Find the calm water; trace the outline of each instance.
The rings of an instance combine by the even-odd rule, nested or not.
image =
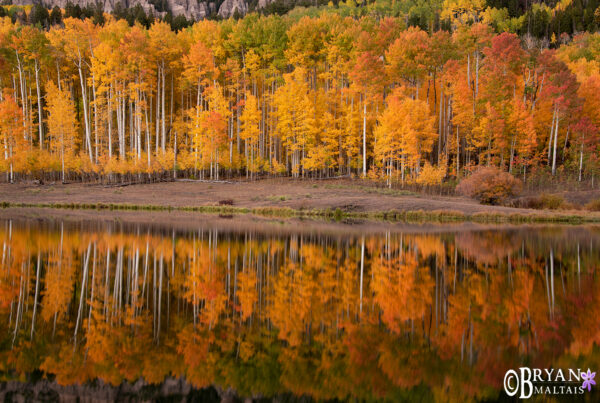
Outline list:
[[[348,231],[313,234],[251,230],[225,231],[212,224],[190,231],[134,225],[1,220],[0,233],[0,394],[36,396],[74,395],[110,399],[125,390],[133,400],[191,394],[201,401],[236,396],[330,399],[387,399],[393,401],[497,400],[505,397],[502,384],[506,370],[522,367],[600,369],[600,227],[559,227],[429,233],[402,232],[398,229],[367,235],[350,235]],[[597,392],[582,396],[588,402],[598,398]],[[60,385],[83,385],[75,389]],[[51,382],[39,383],[46,376]]]

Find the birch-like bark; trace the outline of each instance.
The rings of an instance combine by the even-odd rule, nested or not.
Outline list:
[[[77,335],[79,328],[80,323],[83,310],[83,304],[87,282],[87,278],[89,262],[91,243],[90,243],[85,254],[84,259],[84,267],[82,280],[80,292],[80,298],[78,312],[74,334],[74,345],[73,349],[76,350],[77,339]]]
[[[41,254],[38,250],[37,262],[36,277],[36,283],[34,300],[33,309],[31,329],[30,336],[31,340],[33,337],[37,310],[39,290],[40,276],[41,258]]]
[[[363,176],[366,176],[367,172],[367,166],[366,145],[366,122],[367,106],[366,93],[363,102],[363,148]]]
[[[83,61],[82,60],[81,53],[78,51],[79,56],[78,61],[76,64],[78,69],[82,94],[83,107],[84,115],[84,122],[86,141],[87,148],[90,161],[93,162],[93,158],[91,144],[91,135],[88,114],[87,86],[85,78],[83,72],[82,65]]]
[[[558,132],[559,126],[559,122],[558,111],[556,114],[556,119],[555,128],[554,133],[555,131],[554,138],[553,152],[552,169],[552,176],[555,176],[556,172],[556,166],[557,150]]]
[[[161,146],[163,154],[165,153],[166,133],[165,110],[165,72],[164,59],[163,61],[161,70],[162,74],[162,78],[161,82],[162,86],[161,109],[162,107],[161,114],[162,114],[161,119],[161,131],[162,135],[161,142]]]
[[[35,75],[37,96],[38,118],[38,123],[39,145],[39,149],[43,149],[44,136],[43,133],[43,107],[42,102],[41,91],[39,83],[39,64],[37,59],[35,59],[34,64]]]
[[[112,160],[112,101],[113,85],[111,81],[110,85],[107,98],[107,124],[108,144],[109,156],[109,160]]]
[[[580,183],[582,180],[583,159],[584,143],[584,138],[582,138],[582,141],[580,149],[579,167],[579,171],[578,180]]]

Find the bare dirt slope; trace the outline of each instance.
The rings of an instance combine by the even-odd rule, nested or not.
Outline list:
[[[346,180],[310,181],[278,180],[274,179],[251,182],[221,183],[193,182],[170,182],[113,187],[91,184],[66,184],[40,185],[23,183],[17,184],[0,184],[0,202],[47,203],[124,203],[141,205],[188,206],[218,205],[220,201],[230,199],[236,207],[285,207],[295,209],[340,209],[351,212],[367,212],[396,210],[400,211],[433,210],[454,211],[470,214],[479,212],[520,213],[529,213],[535,210],[519,209],[497,206],[485,206],[467,198],[442,196],[420,195],[369,186],[362,182]]]

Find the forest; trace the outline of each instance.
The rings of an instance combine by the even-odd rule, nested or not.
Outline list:
[[[203,20],[177,32],[164,20],[145,25],[105,14],[102,21],[67,17],[52,25],[33,25],[7,16],[0,20],[0,168],[3,182],[36,179],[47,181],[148,181],[188,178],[215,180],[234,177],[286,176],[295,178],[364,177],[383,182],[388,186],[455,184],[479,167],[495,167],[527,181],[544,180],[592,183],[599,170],[600,84],[600,33],[577,32],[578,22],[558,35],[549,30],[537,32],[524,16],[514,17],[476,2],[448,1],[444,3],[436,17],[417,25],[404,14],[391,18],[373,11],[359,16],[339,11],[352,6],[344,4],[278,16],[252,13],[243,18],[220,21]],[[554,15],[569,5],[559,3],[548,9]],[[580,20],[596,26],[587,13]]]
[[[205,226],[191,232],[138,226],[95,222],[90,228],[79,223],[53,222],[38,228],[34,223],[0,220],[0,346],[0,381],[22,379],[38,370],[61,385],[92,384],[96,378],[115,386],[142,379],[151,384],[161,384],[166,377],[183,377],[198,388],[213,384],[236,390],[242,396],[271,396],[287,391],[319,400],[346,399],[405,401],[494,401],[500,397],[505,370],[524,364],[542,368],[596,368],[600,359],[598,321],[600,283],[595,269],[599,254],[597,230],[590,228],[550,228],[533,237],[527,230],[464,232],[441,234],[385,233],[363,236],[268,233],[252,231],[229,232]]]

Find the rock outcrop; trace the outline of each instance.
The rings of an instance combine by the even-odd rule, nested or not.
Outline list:
[[[131,8],[137,5],[141,6],[147,14],[151,13],[156,16],[164,16],[168,10],[175,16],[182,15],[191,20],[201,20],[216,12],[222,18],[229,18],[235,15],[243,16],[249,11],[248,0],[225,0],[216,11],[216,4],[212,2],[197,0],[166,0],[166,4],[167,10],[157,10],[155,6],[151,0],[70,0],[73,4],[81,7],[96,6],[99,2],[105,13],[112,13],[119,2],[123,8]],[[46,7],[50,8],[57,6],[64,9],[69,0],[12,0],[13,4],[18,5],[30,5],[36,3],[40,3]],[[257,9],[264,8],[274,0],[258,0]]]
[[[225,0],[219,8],[218,15],[223,18],[228,18],[233,16],[237,13],[238,15],[242,16],[246,14],[248,10],[248,6],[245,0]]]
[[[207,2],[200,2],[196,0],[167,0],[169,9],[174,16],[180,15],[184,15],[188,19],[199,20],[205,18],[211,14],[211,10]]]
[[[191,20],[199,20],[205,18],[211,14],[211,8],[207,1],[189,0],[167,0],[167,9],[175,16],[182,15]],[[83,8],[89,6],[94,6],[100,2],[104,12],[111,13],[119,2],[123,8],[130,8],[139,4],[147,14],[151,13],[157,16],[164,16],[166,11],[158,11],[154,5],[148,0],[70,0],[74,5],[78,5]],[[69,0],[12,0],[13,4],[18,5],[30,5],[36,3],[40,3],[46,7],[50,8],[57,6],[64,9]],[[243,0],[236,0],[244,4],[244,14],[247,10],[247,6]]]
[[[264,8],[271,3],[272,3],[272,0],[258,0],[257,9],[261,9]]]
[[[245,15],[248,11],[248,6],[245,0],[225,0],[219,8],[218,15],[223,18],[228,18],[234,16],[236,13],[241,16]]]

